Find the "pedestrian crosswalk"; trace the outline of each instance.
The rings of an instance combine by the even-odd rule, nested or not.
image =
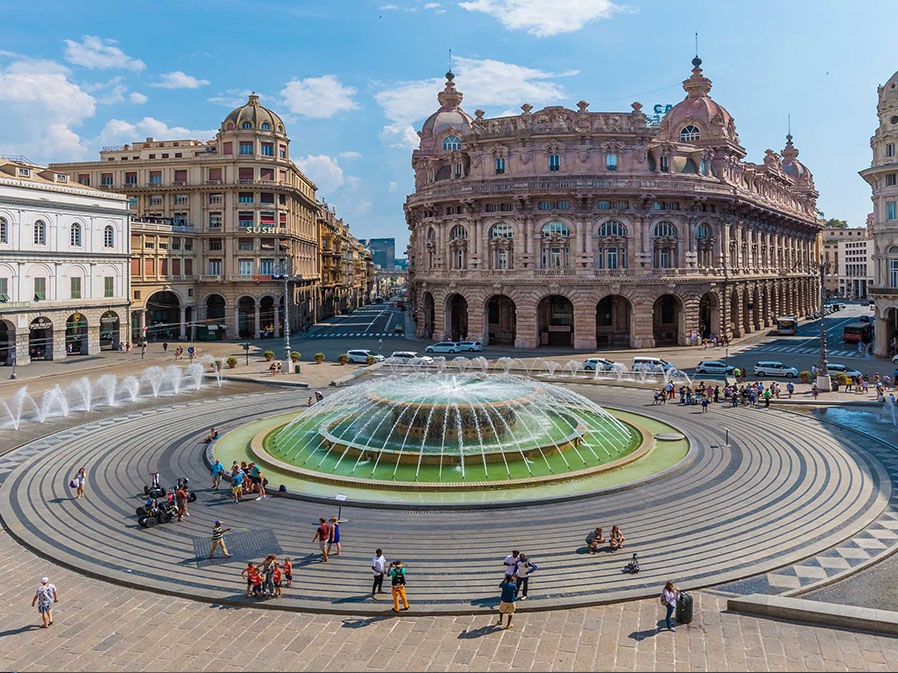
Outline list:
[[[370,333],[362,332],[323,332],[304,335],[304,338],[348,338],[353,337],[384,338],[389,337],[404,338],[404,334],[385,333],[385,332],[378,333],[374,332]]]
[[[754,352],[774,352],[816,355],[820,353],[820,347],[814,347],[783,346],[769,345],[762,345],[757,347],[747,349],[747,351]],[[843,357],[864,357],[858,354],[857,350],[827,350],[828,356]]]

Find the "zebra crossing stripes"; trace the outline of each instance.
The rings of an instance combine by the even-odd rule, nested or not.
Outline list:
[[[810,347],[784,346],[761,346],[750,350],[747,352],[777,352],[801,354],[819,354],[820,348]],[[857,351],[853,350],[828,350],[828,356],[845,357],[857,356]]]
[[[325,332],[327,333],[315,333],[306,335],[305,338],[340,338],[367,337],[382,338],[391,337],[404,338],[404,334],[384,333],[386,332],[378,333],[352,332],[340,333]]]

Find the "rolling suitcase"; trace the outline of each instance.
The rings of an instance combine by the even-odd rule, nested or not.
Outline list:
[[[680,591],[678,601],[676,606],[675,617],[678,624],[690,624],[693,618],[693,600],[690,594],[684,591]]]

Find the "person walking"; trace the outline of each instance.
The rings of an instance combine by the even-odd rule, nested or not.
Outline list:
[[[795,388],[794,384],[791,381],[787,382],[786,387],[788,393],[788,397],[791,399],[793,395]]]
[[[188,515],[187,510],[188,491],[183,484],[180,484],[175,493],[175,498],[177,509],[177,521],[181,522],[184,516]]]
[[[246,580],[246,586],[245,597],[250,597],[251,590],[253,585],[252,580],[252,575],[255,571],[255,567],[252,562],[248,560],[246,568],[241,572],[241,576]]]
[[[217,490],[219,489],[220,483],[224,468],[220,461],[217,458],[210,471],[212,478],[212,484],[214,489]]]
[[[319,525],[313,538],[313,542],[318,541],[322,556],[322,562],[328,562],[328,557],[327,544],[330,537],[330,527],[327,523],[325,518],[321,517],[319,520]]]
[[[141,359],[143,360],[145,356],[147,350],[147,346],[145,342],[141,347]]]
[[[668,580],[665,585],[661,593],[660,599],[661,603],[666,609],[665,621],[666,627],[669,631],[675,632],[671,620],[671,618],[676,608],[680,593],[678,588],[674,585],[673,581]]]
[[[497,625],[501,627],[503,623],[503,616],[507,615],[508,619],[506,628],[512,628],[512,618],[516,608],[515,604],[517,597],[517,586],[515,583],[513,575],[510,574],[505,576],[499,587],[501,591],[501,597],[499,607],[499,617]]]
[[[286,585],[288,589],[292,586],[293,572],[292,560],[288,557],[286,557],[283,566],[284,578],[286,581]]]
[[[382,585],[386,571],[386,560],[381,549],[377,548],[371,562],[371,566],[373,573],[372,598],[376,598],[375,594],[383,593]]]
[[[231,556],[227,549],[224,538],[224,533],[231,530],[232,528],[222,529],[221,520],[216,520],[213,527],[212,531],[211,546],[209,555],[209,559],[212,558],[216,548],[220,547],[225,557],[228,558]]]
[[[46,628],[53,624],[52,611],[52,607],[54,603],[58,603],[58,596],[56,586],[50,583],[48,577],[42,577],[40,586],[37,589],[32,602],[32,608],[37,602],[38,611],[42,619],[42,628]]]
[[[78,471],[72,481],[75,485],[76,491],[76,500],[82,499],[85,495],[86,471],[84,467],[81,467]]]
[[[327,552],[330,556],[332,545],[336,545],[336,551],[335,556],[339,556],[341,551],[339,523],[336,517],[332,516],[329,521],[330,525],[330,534],[327,546]]]
[[[239,503],[243,490],[243,484],[245,477],[244,473],[238,469],[238,471],[232,477],[231,483],[232,485],[232,492],[235,503]]]
[[[519,557],[517,562],[515,575],[516,585],[521,595],[519,600],[526,600],[528,596],[528,592],[529,578],[538,568],[523,552]]]
[[[393,612],[399,613],[400,598],[405,609],[408,610],[410,606],[407,600],[406,591],[406,571],[401,562],[398,560],[390,563],[390,569],[388,573],[391,579],[391,584],[393,603]]]
[[[167,353],[168,348],[168,344],[167,342],[163,342],[162,346],[164,354]]]

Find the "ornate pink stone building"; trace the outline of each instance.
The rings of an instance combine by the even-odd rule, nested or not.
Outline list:
[[[768,149],[761,165],[747,162],[730,114],[708,96],[711,86],[696,57],[691,76],[683,84],[687,96],[653,128],[636,102],[630,112],[592,113],[584,100],[573,110],[558,106],[535,110],[526,103],[521,115],[486,119],[482,110],[465,114],[451,71],[438,98],[441,107],[425,121],[412,159],[416,188],[404,205],[411,234],[409,269],[418,335],[438,338],[472,338],[530,348],[547,345],[588,349],[617,346],[645,347],[688,343],[694,331],[701,335],[729,333],[736,338],[769,326],[776,315],[807,314],[817,307],[818,225],[815,212],[816,192],[810,171],[799,162],[790,135],[780,155]]]

